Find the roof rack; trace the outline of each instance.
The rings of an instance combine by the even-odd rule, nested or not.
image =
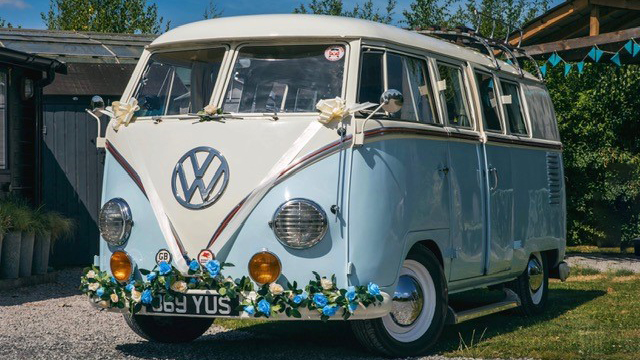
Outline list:
[[[489,18],[492,22],[492,29],[489,37],[484,36],[476,30],[467,27],[461,26],[451,29],[433,26],[426,30],[417,29],[417,33],[433,36],[452,42],[459,45],[469,47],[479,52],[484,53],[490,57],[496,70],[500,69],[499,63],[496,57],[496,50],[503,53],[509,58],[511,63],[517,70],[522,78],[525,76],[524,71],[521,66],[518,58],[526,58],[534,64],[539,80],[544,79],[536,61],[521,47],[521,35],[517,46],[513,46],[508,43],[508,38],[510,33],[510,29],[514,28],[522,34],[522,30],[499,19],[494,18],[480,12],[474,10],[477,20],[476,28],[480,28],[482,18]],[[496,23],[500,23],[507,28],[507,34],[504,40],[493,38],[496,27]]]

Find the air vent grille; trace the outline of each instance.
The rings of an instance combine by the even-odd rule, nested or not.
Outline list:
[[[561,177],[561,164],[560,155],[557,153],[547,153],[546,157],[547,171],[547,177],[549,189],[549,203],[553,205],[559,205],[561,201],[561,188],[562,184]]]

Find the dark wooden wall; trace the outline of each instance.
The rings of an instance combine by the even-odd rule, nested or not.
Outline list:
[[[44,96],[44,121],[42,155],[42,201],[47,209],[55,210],[75,220],[75,233],[70,237],[57,242],[54,247],[51,261],[53,266],[68,265],[85,265],[93,262],[93,256],[98,253],[99,234],[97,224],[97,218],[100,205],[104,159],[104,149],[96,149],[97,122],[84,111],[89,105],[91,96]],[[107,119],[103,117],[102,132],[106,129]],[[113,99],[103,97],[108,105]]]
[[[37,82],[41,77],[41,73],[36,71],[14,66],[0,64],[0,68],[8,74],[7,101],[7,136],[8,166],[7,170],[0,170],[0,193],[6,193],[10,191],[29,200],[34,204],[38,203],[40,198],[39,175],[38,169],[39,165],[39,140],[40,104],[42,89],[38,87]],[[35,82],[34,95],[28,99],[23,98],[23,78],[30,78]]]

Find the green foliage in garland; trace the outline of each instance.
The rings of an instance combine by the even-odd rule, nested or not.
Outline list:
[[[346,320],[358,309],[381,304],[384,299],[377,285],[370,283],[366,286],[351,286],[346,289],[337,289],[335,275],[328,279],[314,272],[315,278],[303,289],[298,288],[297,282],[287,284],[287,290],[277,283],[256,285],[246,276],[235,280],[222,275],[222,269],[234,265],[211,260],[202,268],[194,259],[189,265],[188,276],[184,276],[174,267],[163,261],[150,271],[145,269],[138,270],[143,277],[124,284],[118,282],[106,272],[95,266],[84,268],[79,289],[100,307],[107,308],[127,309],[133,314],[140,312],[144,306],[158,307],[162,298],[166,301],[172,301],[176,298],[181,298],[188,290],[213,290],[224,296],[234,299],[238,298],[240,302],[238,310],[251,317],[270,317],[283,314],[288,317],[301,318],[300,309],[306,308],[311,311],[317,312],[320,319],[325,321],[336,314],[338,310],[342,310],[341,316]]]
[[[564,161],[567,192],[568,224],[568,244],[573,245],[623,246],[629,241],[640,234],[640,136],[640,67],[636,65],[614,66],[610,64],[586,64],[584,74],[565,77],[560,66],[552,69],[546,79],[558,118],[561,137],[564,144]]]

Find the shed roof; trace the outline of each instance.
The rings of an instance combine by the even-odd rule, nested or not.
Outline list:
[[[155,39],[157,35],[121,34],[68,31],[9,28],[0,28],[0,46],[15,50],[57,59],[69,63],[136,63],[140,56],[145,46]]]

